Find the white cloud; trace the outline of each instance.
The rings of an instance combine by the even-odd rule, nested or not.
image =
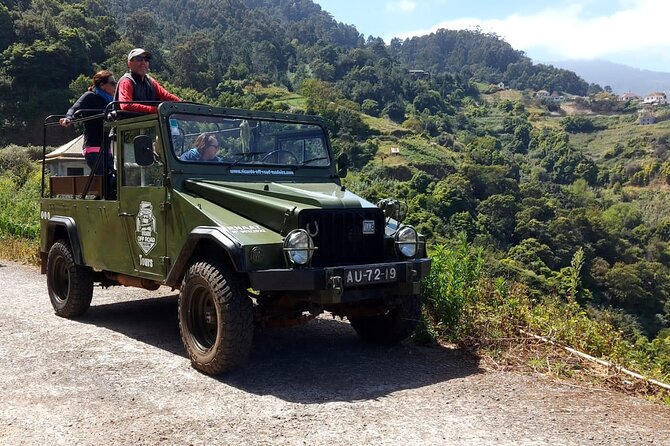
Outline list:
[[[402,0],[390,2],[386,4],[386,10],[392,12],[413,12],[416,8],[416,2],[409,0]]]
[[[441,22],[432,28],[405,33],[397,37],[403,38],[431,33],[440,28],[453,29],[470,29],[478,26],[483,32],[493,32],[502,37],[515,48],[528,52],[533,50],[560,58],[583,59],[603,58],[611,55],[634,52],[643,52],[657,54],[659,58],[667,58],[666,54],[670,54],[670,33],[667,29],[670,18],[670,3],[665,0],[620,1],[620,10],[594,17],[585,17],[581,4],[575,3],[559,9],[549,8],[537,13],[527,15],[513,14],[501,19],[483,20],[475,18],[463,18]]]

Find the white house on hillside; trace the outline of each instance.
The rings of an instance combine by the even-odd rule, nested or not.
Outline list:
[[[550,96],[549,97],[552,101],[559,102],[560,102],[564,101],[565,97],[556,92],[552,92]]]
[[[661,92],[655,92],[648,94],[644,99],[644,104],[650,104],[663,105],[667,104],[667,97],[665,93]]]
[[[617,100],[620,102],[635,101],[639,101],[641,97],[634,93],[630,92],[626,92],[619,96],[618,96]]]

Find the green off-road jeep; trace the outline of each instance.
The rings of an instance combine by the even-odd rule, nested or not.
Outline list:
[[[396,343],[411,335],[421,312],[420,282],[431,269],[423,239],[412,226],[400,224],[396,202],[387,199],[379,208],[345,189],[340,180],[346,173],[346,156],[335,160],[324,125],[317,117],[217,108],[197,103],[161,103],[156,114],[132,115],[110,111],[85,119],[100,119],[105,127],[105,137],[114,155],[114,166],[104,166],[105,176],[45,176],[41,205],[41,266],[56,315],[74,319],[89,308],[95,283],[105,287],[119,285],[156,289],[163,286],[179,289],[178,316],[182,341],[195,369],[211,375],[237,368],[245,362],[252,344],[254,325],[295,324],[308,321],[324,311],[346,318],[363,340],[384,344]],[[181,160],[197,157],[196,140],[201,134],[212,135],[208,145],[218,146],[214,160]],[[45,123],[45,147],[48,127],[56,123],[51,116]]]

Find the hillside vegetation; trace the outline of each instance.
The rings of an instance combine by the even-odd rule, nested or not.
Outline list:
[[[335,151],[347,153],[353,166],[345,186],[373,201],[393,196],[407,205],[407,220],[427,236],[436,267],[426,286],[427,310],[424,328],[417,338],[444,337],[471,346],[496,345],[495,340],[512,338],[523,328],[616,361],[661,380],[670,381],[670,223],[668,109],[655,109],[656,124],[639,126],[636,104],[621,104],[597,85],[589,85],[571,72],[533,63],[495,35],[473,32],[443,30],[428,36],[385,44],[380,38],[364,38],[353,27],[336,22],[310,0],[186,0],[179,2],[120,0],[109,6],[100,1],[13,0],[0,5],[0,111],[5,122],[0,133],[1,145],[40,143],[41,121],[46,115],[63,113],[86,86],[86,78],[100,67],[123,73],[126,52],[138,45],[153,51],[152,71],[167,87],[183,98],[224,106],[320,114],[329,126]],[[39,174],[34,168],[35,151],[10,146],[0,151],[0,234],[4,240],[35,239],[38,225]],[[537,89],[560,92],[570,99],[567,105],[535,98]],[[428,74],[409,74],[408,69],[424,69]],[[496,87],[501,82],[514,89]]]

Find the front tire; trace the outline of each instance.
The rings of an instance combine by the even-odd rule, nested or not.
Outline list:
[[[85,313],[90,306],[93,292],[93,274],[90,268],[75,263],[71,247],[67,241],[59,240],[51,246],[47,260],[47,286],[51,302],[56,314],[66,318],[75,318]]]
[[[252,303],[238,277],[228,269],[217,264],[204,261],[193,264],[186,273],[183,280],[178,306],[180,334],[185,348],[194,368],[205,374],[214,375],[236,369],[246,362],[251,347],[253,336],[253,312]]]
[[[421,299],[419,295],[415,295],[407,298],[398,306],[383,314],[373,316],[359,317],[348,317],[352,326],[361,339],[372,343],[384,345],[392,345],[398,343],[412,335],[421,317]]]

